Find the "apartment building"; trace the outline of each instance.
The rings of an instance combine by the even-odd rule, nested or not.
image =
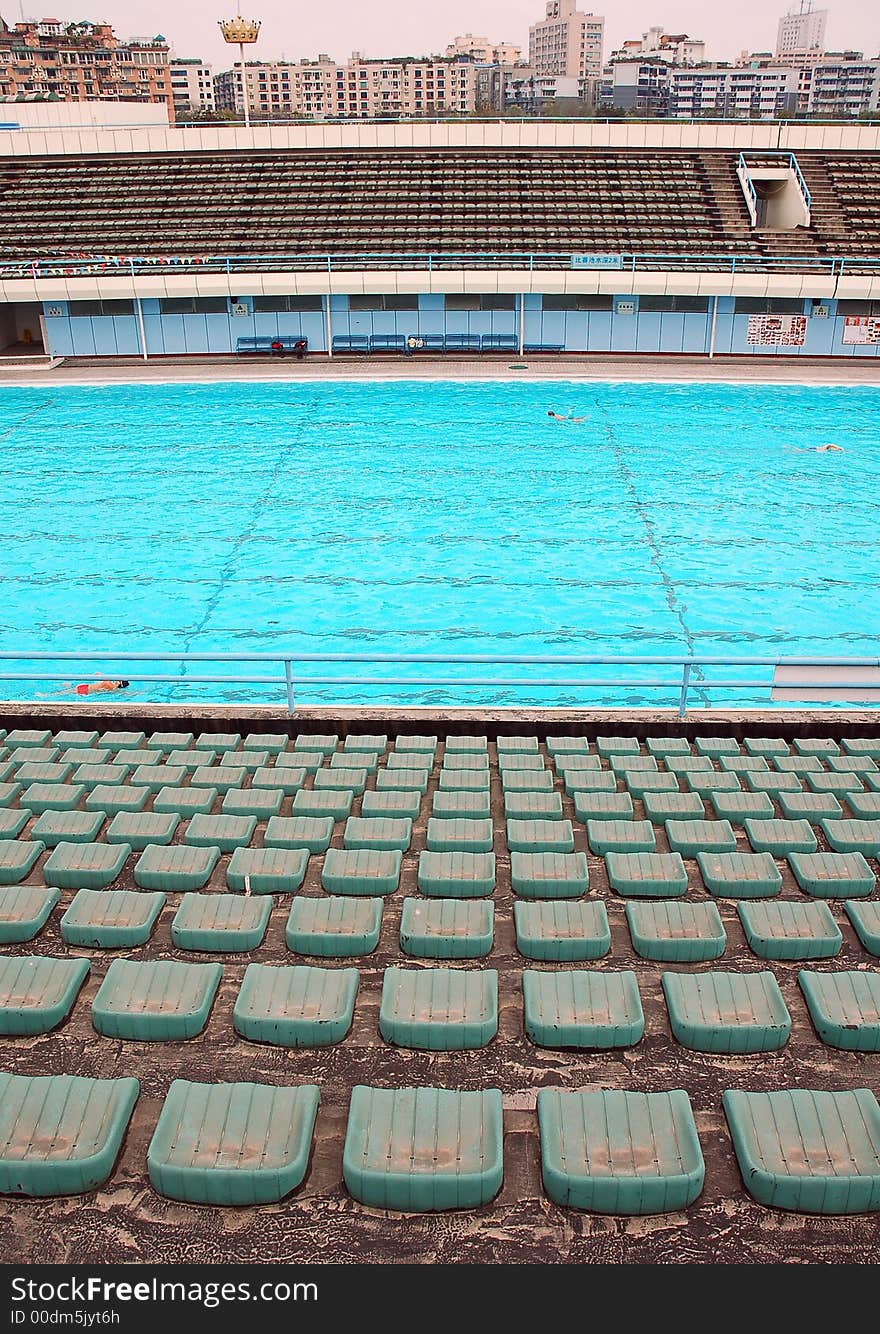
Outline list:
[[[529,65],[539,75],[557,75],[569,78],[600,78],[602,70],[604,35],[604,18],[582,12],[576,8],[577,0],[547,0],[545,18],[529,27]]]
[[[174,104],[178,112],[193,109],[208,111],[215,109],[214,85],[212,67],[201,59],[170,57],[170,75]]]
[[[119,42],[110,24],[89,22],[63,23],[50,20],[20,22],[11,27],[0,17],[0,97],[42,97],[71,102],[94,100],[165,103],[173,121],[174,101],[170,77],[169,46],[162,35],[149,40]]]
[[[475,62],[465,57],[449,58],[440,57],[367,59],[356,52],[346,64],[338,64],[322,53],[315,61],[247,63],[243,73],[240,65],[214,77],[216,107],[243,112],[246,94],[251,117],[271,119],[290,117],[361,119],[429,116],[474,111],[476,104]]]
[[[772,119],[790,115],[796,110],[798,94],[798,69],[791,67],[762,65],[756,66],[703,65],[695,67],[669,67],[668,116],[675,118],[694,118],[698,117]]]
[[[828,10],[812,10],[811,0],[801,0],[798,8],[790,11],[779,20],[775,53],[777,59],[795,61],[804,56],[823,52],[828,14]]]
[[[521,63],[522,59],[521,46],[509,43],[493,43],[483,37],[476,37],[471,33],[456,38],[446,47],[445,56],[452,59],[465,57],[481,64],[510,65]]]

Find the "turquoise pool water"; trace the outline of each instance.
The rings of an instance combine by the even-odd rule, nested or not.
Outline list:
[[[246,651],[534,654],[877,654],[880,627],[878,505],[880,391],[870,388],[545,382],[278,382],[11,388],[0,389],[3,550],[0,620],[4,648],[100,650],[105,661],[69,671],[78,679],[114,671],[113,651]],[[660,695],[637,691],[487,687],[434,689],[317,687],[299,691],[298,702],[514,703],[658,702]],[[132,689],[139,699],[281,698],[277,689],[195,685],[182,668],[180,682]],[[0,692],[30,698],[53,687],[26,684]],[[414,675],[460,675],[448,668],[420,668]],[[814,453],[826,441],[842,444],[844,453]],[[547,410],[586,419],[557,423]]]

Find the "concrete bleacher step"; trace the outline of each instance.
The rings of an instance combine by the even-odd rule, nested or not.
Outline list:
[[[566,971],[548,972],[524,969],[522,975],[526,1035],[539,1047],[552,1048],[609,1049],[636,1045],[644,1035],[645,1021],[635,973],[629,970],[613,972]]]
[[[563,1206],[604,1214],[635,1215],[666,1213],[685,1208],[696,1200],[704,1187],[705,1167],[690,1099],[684,1090],[650,1093],[613,1090],[564,1091],[543,1087],[537,1097],[543,1185],[550,1199]]]
[[[80,889],[62,917],[60,925],[61,935],[66,944],[82,948],[103,949],[135,948],[145,943],[150,937],[166,902],[166,896],[159,892],[142,892],[122,890],[100,890]]]
[[[871,1090],[821,1091],[798,1088],[768,1092],[724,1091],[723,1104],[744,1185],[757,1202],[775,1208],[799,1212],[840,1215],[867,1212],[880,1207],[880,1106]]]
[[[396,1046],[434,1051],[457,1051],[484,1047],[496,1036],[498,1023],[498,973],[495,969],[405,968],[392,966],[385,969],[380,1006],[379,1029],[384,1040]]]
[[[301,1185],[307,1170],[320,1100],[319,1086],[311,1083],[287,1088],[254,1083],[205,1084],[176,1079],[169,1088],[146,1155],[150,1181],[160,1195],[194,1204],[241,1207],[278,1202]]]
[[[197,1036],[206,1026],[222,975],[220,963],[189,963],[162,960],[141,962],[114,958],[92,1004],[92,1021],[96,1031],[103,1036],[132,1041],[177,1041]]]
[[[524,958],[550,962],[580,962],[602,958],[611,949],[611,933],[605,904],[599,901],[551,900],[521,901],[514,903],[514,917],[517,949]]]
[[[351,1027],[359,981],[359,970],[352,968],[334,969],[303,965],[283,966],[252,963],[248,965],[233,1008],[233,1025],[238,1035],[251,1041],[286,1047],[316,1047],[332,1045],[342,1040]]]
[[[774,974],[770,972],[742,973],[720,971],[698,974],[664,972],[661,977],[673,1036],[684,1046],[695,1051],[735,1054],[775,1051],[786,1044],[791,1030],[791,1019]]]
[[[403,952],[413,957],[444,959],[470,959],[483,958],[491,952],[494,933],[494,904],[482,899],[431,899],[425,900],[407,897],[403,904],[400,927],[400,947]]]
[[[49,1032],[67,1018],[90,972],[88,960],[25,955],[0,957],[0,1034],[7,1036],[32,1036]]]
[[[135,1078],[97,1079],[61,1074],[37,1077],[0,1072],[0,1189],[1,1193],[36,1197],[80,1194],[100,1188],[111,1174],[139,1093],[139,1083]]]
[[[838,954],[843,944],[843,937],[827,904],[819,902],[772,901],[737,904],[737,912],[750,948],[758,957],[786,961],[804,959],[831,958]]]
[[[343,1155],[343,1178],[352,1198],[372,1208],[416,1212],[476,1208],[492,1200],[501,1188],[503,1177],[502,1093],[496,1088],[467,1093],[443,1088],[377,1089],[359,1085],[352,1091]]]

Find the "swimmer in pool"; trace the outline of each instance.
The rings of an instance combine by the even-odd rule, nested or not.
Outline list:
[[[111,693],[128,688],[130,684],[129,680],[98,680],[93,682],[77,683],[70,683],[60,692],[51,698],[61,698],[72,692],[79,696],[86,696],[101,693]]]
[[[796,452],[844,452],[843,448],[833,443],[827,443],[825,444],[811,448],[804,448],[792,446],[787,447]]]
[[[565,416],[558,414],[551,410],[547,415],[557,421],[564,422],[582,423],[588,419],[585,417]]]

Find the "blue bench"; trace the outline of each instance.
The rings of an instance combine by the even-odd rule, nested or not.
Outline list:
[[[308,340],[302,337],[292,336],[258,336],[254,337],[237,337],[235,351],[237,355],[247,352],[259,353],[263,352],[279,354],[289,351],[293,351],[299,356],[303,356],[308,348]]]
[[[565,345],[562,343],[524,343],[523,350],[524,353],[541,353],[545,352],[560,353],[565,351]]]
[[[370,353],[370,338],[366,335],[334,335],[332,339],[332,350],[334,354],[338,352]]]
[[[506,352],[512,351],[517,353],[519,349],[519,341],[517,335],[493,334],[481,336],[481,352],[493,351]]]
[[[403,353],[407,352],[407,338],[403,335],[395,334],[391,335],[370,335],[369,340],[369,352],[382,352]]]
[[[459,334],[445,334],[445,346],[444,350],[448,352],[454,350],[481,351],[481,339],[480,335]]]

